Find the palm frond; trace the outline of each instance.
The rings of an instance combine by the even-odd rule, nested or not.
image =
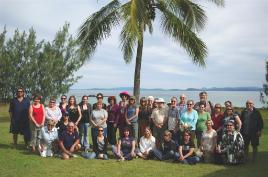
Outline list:
[[[189,27],[194,30],[197,31],[198,31],[204,28],[206,20],[207,20],[207,16],[205,15],[205,11],[197,4],[189,0],[160,0],[159,2],[160,6],[165,8],[172,12],[174,14]]]
[[[120,42],[122,52],[123,52],[124,61],[127,63],[130,63],[132,59],[133,55],[134,48],[136,45],[138,38],[135,34],[131,33],[131,22],[129,19],[124,25],[120,35],[120,39],[121,43]]]
[[[164,34],[168,35],[172,38],[177,42],[179,42],[182,47],[185,48],[188,53],[192,58],[193,63],[197,64],[200,66],[205,66],[205,58],[207,54],[207,48],[205,44],[202,40],[197,37],[195,33],[191,31],[191,29],[180,20],[177,16],[167,9],[163,7],[159,6],[159,8],[162,12],[161,17],[161,26]]]
[[[206,0],[213,3],[217,5],[218,6],[224,7],[225,5],[225,0]]]
[[[102,8],[98,11],[89,16],[79,29],[78,37],[78,41],[80,42],[82,54],[90,57],[94,52],[98,44],[99,43],[105,38],[106,38],[110,35],[112,27],[118,25],[120,20],[120,14],[118,11],[120,7],[120,3],[118,0],[114,0]]]
[[[145,0],[131,0],[123,6],[122,7],[122,16],[124,21],[129,21],[131,22],[127,25],[129,26],[128,30],[132,32],[131,33],[135,35],[136,35],[140,40],[141,36],[139,28],[140,24],[144,22],[146,18],[146,5],[144,1]]]

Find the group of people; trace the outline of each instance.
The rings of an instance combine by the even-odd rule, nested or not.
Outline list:
[[[179,100],[174,95],[167,104],[163,98],[154,98],[153,96],[143,97],[137,102],[136,98],[132,96],[126,91],[119,93],[121,99],[118,103],[115,96],[108,96],[108,106],[103,101],[103,94],[99,93],[96,96],[97,102],[91,106],[88,101],[89,97],[85,95],[78,105],[75,96],[70,96],[67,102],[67,96],[62,94],[60,104],[56,105],[56,99],[51,97],[46,108],[41,102],[41,95],[34,95],[32,104],[25,96],[23,88],[18,88],[16,97],[11,101],[9,110],[11,118],[10,132],[13,133],[13,142],[16,147],[17,143],[18,134],[23,134],[25,145],[31,148],[33,152],[38,151],[42,157],[52,156],[58,154],[64,159],[77,156],[76,151],[82,151],[81,155],[85,158],[90,159],[109,159],[107,148],[110,144],[114,157],[121,161],[130,160],[136,157],[147,159],[170,160],[187,164],[195,164],[201,161],[212,163],[238,164],[243,163],[248,159],[249,146],[251,142],[253,153],[252,161],[256,160],[260,136],[263,128],[263,120],[261,114],[254,106],[252,100],[247,100],[246,104],[246,108],[242,110],[241,115],[233,110],[232,101],[226,101],[224,111],[219,103],[213,105],[207,98],[207,92],[200,92],[199,96],[200,100],[194,104],[194,100],[186,100],[186,95],[180,95]],[[91,146],[89,142],[89,128],[91,128],[91,137],[93,145]],[[119,130],[119,136],[117,139],[117,130]]]

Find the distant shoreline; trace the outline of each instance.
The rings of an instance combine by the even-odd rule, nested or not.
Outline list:
[[[219,88],[217,87],[213,87],[211,88],[196,88],[178,89],[170,89],[152,88],[141,88],[141,91],[260,91],[263,89],[260,87],[223,87]],[[119,91],[126,90],[133,90],[133,88],[131,87],[118,87],[114,88],[96,88],[78,89],[79,88],[69,89],[72,90],[121,90]]]

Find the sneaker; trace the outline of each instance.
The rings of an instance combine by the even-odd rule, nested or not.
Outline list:
[[[72,154],[71,157],[76,158],[79,156],[75,154]]]

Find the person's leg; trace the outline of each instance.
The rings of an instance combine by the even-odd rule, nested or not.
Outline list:
[[[255,145],[253,146],[252,147],[253,152],[253,156],[252,159],[253,157],[252,161],[255,162],[257,158],[258,148],[259,147]]]
[[[179,160],[180,154],[177,152],[175,152],[174,157],[174,161],[178,162]]]
[[[114,127],[112,124],[112,129],[111,138],[111,142],[109,142],[113,145],[117,144],[116,143],[116,135],[117,127]]]
[[[162,160],[165,160],[174,159],[175,152],[172,150],[167,153],[162,155]]]
[[[196,130],[197,146],[199,148],[201,144],[202,131],[200,131]]]
[[[81,148],[81,144],[77,144],[74,148],[74,152],[76,152],[80,150]]]
[[[187,157],[186,159],[189,164],[195,164],[199,162],[200,161],[199,157],[195,156],[191,157]]]
[[[134,138],[138,141],[138,123],[136,122],[132,123],[131,123],[133,130],[133,134]]]
[[[157,158],[157,159],[161,161],[162,160],[163,160],[162,156],[162,152],[161,151],[157,149],[153,149],[152,152],[153,152],[153,156]]]
[[[89,155],[89,159],[95,159],[96,158],[96,154],[97,153],[93,152]]]
[[[17,147],[18,135],[19,134],[13,134],[13,144],[15,148]]]
[[[83,128],[84,126],[84,130],[83,135],[84,135],[83,137],[84,145],[83,143],[85,150],[88,150],[89,148],[89,140],[88,136],[89,128],[89,123],[84,123]]]
[[[78,128],[79,126],[79,132],[80,142],[83,149],[84,147],[84,123],[79,123]]]
[[[124,159],[127,160],[132,160],[133,159],[133,155],[132,157],[131,153],[126,153],[128,154],[123,154]]]
[[[114,145],[111,146],[113,155],[118,159],[122,158],[117,154],[117,147]],[[123,153],[121,152],[120,152],[121,154]]]
[[[108,155],[107,154],[103,154],[103,160],[109,160]]]
[[[190,134],[191,140],[194,141],[195,141],[196,135],[195,136],[195,131],[193,129]]]
[[[249,148],[250,140],[249,136],[245,135],[243,135],[244,140],[245,152],[245,161],[247,162],[249,158]]]
[[[103,134],[106,138],[107,136],[107,127],[102,129],[105,130],[103,132],[105,133]],[[98,132],[97,133],[98,135]],[[97,138],[97,135],[96,136]]]
[[[108,122],[107,125],[107,139],[110,145],[111,143],[112,145],[112,136],[111,138],[112,134],[112,123]]]
[[[64,160],[68,160],[70,158],[68,154],[64,153],[62,153],[62,159]]]
[[[26,149],[28,147],[31,140],[31,128],[30,130],[29,120],[28,119],[23,123],[25,124],[22,129],[23,134],[24,138],[24,142]]]
[[[91,128],[92,136],[92,143],[96,140],[98,133],[98,128]],[[105,129],[104,132],[105,134]],[[106,131],[107,131],[107,130],[106,129]],[[104,136],[105,136],[105,135],[104,134]]]
[[[36,151],[36,147],[37,135],[37,127],[34,126],[36,125],[31,124],[31,128],[32,136],[31,143],[30,144],[32,148],[32,151],[35,152]]]

